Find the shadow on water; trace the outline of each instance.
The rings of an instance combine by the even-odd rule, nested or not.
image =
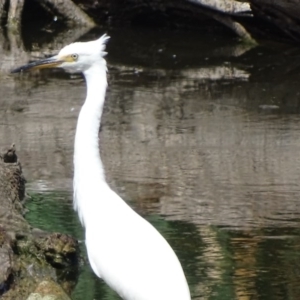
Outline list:
[[[108,45],[109,87],[100,135],[102,156],[110,185],[141,214],[151,221],[169,241],[182,261],[194,299],[300,299],[300,232],[299,227],[300,213],[299,194],[300,162],[299,71],[300,53],[298,49],[270,46],[251,49],[227,37],[198,36],[194,33],[174,32],[116,30],[108,33],[113,37]],[[64,74],[60,71],[43,72],[13,77],[1,74],[0,131],[1,142],[5,145],[15,142],[29,183],[28,187],[31,197],[27,205],[28,210],[27,219],[34,225],[46,230],[66,232],[82,240],[83,232],[72,209],[72,156],[76,120],[85,95],[85,85],[81,76]],[[83,266],[78,283],[73,295],[74,299],[118,299],[116,295],[94,276],[86,262]],[[99,36],[99,32],[91,32],[82,39],[86,40]],[[51,49],[58,49],[57,45],[51,45]]]

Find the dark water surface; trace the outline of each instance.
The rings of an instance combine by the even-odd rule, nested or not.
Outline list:
[[[109,88],[100,135],[102,156],[110,185],[141,214],[153,223],[168,240],[180,258],[189,283],[193,299],[255,299],[300,299],[300,184],[300,50],[276,45],[252,48],[240,44],[232,38],[181,32],[122,31],[109,32],[112,38],[108,46]],[[72,209],[72,168],[73,142],[77,117],[85,95],[85,85],[81,76],[65,74],[61,71],[46,71],[18,76],[6,75],[10,66],[17,65],[36,55],[36,48],[59,50],[58,45],[44,46],[41,40],[30,40],[32,53],[11,57],[7,49],[2,49],[2,60],[7,67],[0,69],[0,133],[1,145],[16,144],[28,183],[28,191],[31,197],[27,204],[27,218],[32,225],[51,231],[62,231],[83,240],[83,232]],[[94,276],[86,262],[82,267],[73,298],[79,300],[106,299],[120,299]],[[83,41],[99,36],[99,31],[85,36]]]

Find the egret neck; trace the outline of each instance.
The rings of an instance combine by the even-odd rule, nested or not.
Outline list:
[[[95,63],[88,69],[84,73],[87,86],[87,96],[84,104],[81,109],[78,120],[75,139],[74,164],[74,208],[76,209],[84,207],[78,203],[78,199],[77,194],[80,193],[80,189],[88,190],[92,193],[93,189],[99,189],[99,184],[106,184],[104,170],[99,151],[99,130],[107,86],[106,64],[104,58],[99,62]],[[83,221],[83,215],[79,218]],[[89,198],[84,201],[88,202]],[[79,214],[84,213],[78,211]]]

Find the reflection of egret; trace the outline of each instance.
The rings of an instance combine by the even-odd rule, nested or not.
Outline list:
[[[87,253],[91,266],[96,275],[101,278],[124,299],[133,300],[186,300],[190,299],[189,289],[180,263],[175,253],[166,241],[153,226],[131,209],[108,185],[105,179],[104,171],[99,152],[98,134],[105,96],[107,84],[105,53],[105,43],[109,38],[105,35],[99,39],[91,42],[70,44],[62,49],[58,55],[41,61],[32,63],[14,70],[16,72],[32,69],[59,67],[71,72],[83,72],[87,85],[87,96],[78,119],[75,141],[74,162],[74,207],[78,212],[81,222],[85,228]]]

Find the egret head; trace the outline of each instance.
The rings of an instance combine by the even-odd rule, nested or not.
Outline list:
[[[62,68],[69,72],[84,72],[91,68],[95,64],[105,64],[105,60],[102,58],[106,55],[105,49],[105,45],[109,37],[106,35],[104,35],[97,40],[88,42],[79,42],[73,43],[62,48],[58,54],[52,57],[38,61],[27,64],[16,69],[12,70],[12,73],[22,72],[28,70],[32,70],[46,68]]]

